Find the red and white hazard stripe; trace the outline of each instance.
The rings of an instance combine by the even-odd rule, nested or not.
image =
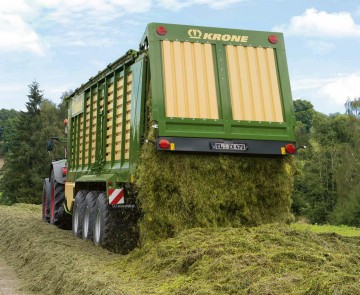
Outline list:
[[[124,204],[125,203],[124,196],[125,190],[123,189],[110,189],[108,190],[109,196],[109,204],[112,205]]]

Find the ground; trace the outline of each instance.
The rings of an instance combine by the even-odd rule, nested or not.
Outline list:
[[[13,268],[8,265],[2,257],[0,257],[0,295],[24,295],[26,294],[18,289],[22,286],[22,283],[17,276]]]
[[[61,230],[52,225],[41,222],[41,206],[18,204],[10,207],[0,206],[0,254],[26,284],[26,290],[38,295],[144,295],[148,294],[207,295],[247,294],[256,295],[269,294],[273,295],[292,294],[296,295],[309,294],[331,294],[350,295],[359,294],[360,286],[360,237],[357,229],[352,229],[346,237],[340,234],[351,229],[347,227],[338,227],[339,233],[316,233],[306,226],[297,227],[276,223],[254,227],[238,227],[196,228],[185,230],[174,237],[143,245],[126,255],[119,255],[94,246],[92,242],[73,237],[70,231]],[[18,284],[9,277],[15,292]],[[17,293],[4,293],[12,295]]]

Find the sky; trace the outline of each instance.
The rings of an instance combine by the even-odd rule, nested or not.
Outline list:
[[[0,108],[24,110],[29,90],[28,85],[35,81],[39,83],[45,98],[59,104],[61,95],[66,91],[75,89],[130,49],[137,49],[147,24],[151,22],[155,22],[267,31],[279,31],[284,33],[286,49],[293,99],[305,99],[311,101],[317,111],[327,114],[336,113],[344,113],[346,100],[360,97],[360,0],[167,0],[14,0],[8,1],[2,0],[0,6]]]

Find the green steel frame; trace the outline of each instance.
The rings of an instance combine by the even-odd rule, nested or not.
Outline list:
[[[69,125],[68,144],[68,172],[67,181],[83,183],[111,182],[118,183],[130,182],[135,172],[141,144],[141,139],[144,132],[144,112],[147,66],[147,55],[144,53],[138,53],[134,51],[129,51],[126,55],[107,67],[107,69],[97,75],[67,98],[68,106]],[[116,118],[116,104],[117,90],[116,83],[122,77],[124,78],[123,99],[123,111],[122,137],[121,144],[122,144],[120,161],[115,161],[114,154],[115,148],[114,143],[111,147],[112,151],[110,161],[106,161],[106,119],[108,99],[107,91],[109,83],[114,83],[114,91],[113,120]],[[90,97],[90,116],[92,116],[93,110],[93,96],[97,95],[97,114],[96,123],[97,129],[95,134],[96,138],[95,142],[95,146],[92,146],[92,132],[89,133],[89,142],[88,159],[91,159],[92,150],[95,149],[95,162],[85,165],[85,159],[84,155],[80,163],[79,158],[80,144],[79,139],[80,121],[78,115],[83,113],[83,121],[84,127],[82,133],[83,140],[85,140],[86,128],[92,130],[93,120],[89,120],[89,126],[86,126],[86,111],[73,113],[71,101],[83,93],[83,105],[86,106],[86,100]],[[130,138],[130,155],[128,160],[125,160],[125,130],[127,90],[127,74],[132,71],[132,80]],[[114,122],[112,123],[112,142],[115,142],[115,130],[116,126]],[[104,97],[104,108],[100,113],[100,97]],[[82,147],[82,152],[85,156],[85,145],[83,141]]]
[[[284,43],[283,34],[279,33],[243,30],[165,24],[161,23],[150,23],[147,28],[141,42],[141,47],[148,47],[150,62],[152,94],[152,119],[158,123],[158,136],[164,136],[210,138],[237,139],[262,140],[295,141],[294,129],[295,125],[295,120]],[[220,71],[215,68],[215,72],[219,75],[216,79],[217,89],[222,95],[217,95],[220,100],[220,119],[203,119],[169,118],[165,116],[163,70],[161,44],[161,40],[171,40],[192,42],[209,43],[213,44],[215,66],[225,70]],[[275,49],[277,68],[284,120],[283,123],[272,122],[238,121],[232,119],[228,74],[224,48],[224,44],[258,47],[270,47]],[[249,43],[239,42],[227,42],[216,40],[204,40],[198,39],[194,41],[190,39],[188,33],[190,29],[200,30],[204,32],[209,31],[215,34],[223,34],[249,36]],[[271,44],[268,40],[268,35],[275,35],[279,41],[275,44]],[[156,31],[158,27],[163,27],[167,30],[165,35],[159,35]]]
[[[212,138],[258,140],[263,141],[295,141],[294,131],[295,119],[291,94],[283,37],[282,33],[275,33],[189,26],[150,23],[147,28],[140,44],[140,52],[131,50],[79,88],[67,99],[69,111],[68,158],[68,172],[67,181],[81,183],[85,185],[98,182],[105,183],[107,188],[109,182],[118,187],[133,180],[140,151],[141,143],[147,124],[147,117],[145,105],[147,97],[151,96],[152,102],[152,120],[158,124],[158,136],[165,136],[195,138]],[[190,41],[187,33],[189,29],[207,30],[219,34],[242,35],[251,36],[251,43],[233,42],[225,42],[229,44],[258,47],[270,47],[275,49],[277,67],[284,121],[283,123],[238,121],[232,119],[231,105],[227,72],[226,58],[223,41],[196,40],[195,42],[209,43],[213,44],[213,54],[215,62],[216,83],[220,113],[220,118],[216,120],[206,119],[166,118],[165,113],[163,71],[161,45],[161,40],[167,40]],[[112,159],[106,163],[106,121],[104,117],[107,112],[107,90],[110,83],[116,84],[119,78],[124,77],[124,93],[126,93],[126,81],[128,71],[132,71],[131,123],[130,132],[130,156],[128,160],[124,160],[125,146],[126,95],[123,96],[123,129],[122,152],[120,161],[115,161],[114,157],[115,145],[112,145]],[[97,126],[95,146],[91,146],[92,136],[90,131],[88,158],[89,164],[85,166],[85,145],[82,143],[82,163],[79,162],[79,153],[80,143],[77,135],[80,129],[80,121],[72,107],[72,100],[83,94],[83,108],[86,108],[86,99],[90,97],[90,117],[93,112],[92,96],[97,95]],[[86,110],[83,121],[84,126],[82,136],[84,141],[86,128],[92,129],[93,119],[86,127]],[[278,38],[279,42],[275,45],[265,41],[271,33]],[[101,95],[100,91],[104,91],[104,110],[100,114],[99,99]],[[117,87],[114,87],[114,93],[113,118],[115,118],[116,110]],[[167,31],[166,35],[158,35],[155,30],[163,25]],[[95,149],[95,163],[91,164],[91,149]],[[112,124],[112,142],[115,142],[115,124]],[[151,94],[147,92],[151,86]],[[219,71],[218,67],[226,70]]]

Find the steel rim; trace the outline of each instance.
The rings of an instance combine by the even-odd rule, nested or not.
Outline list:
[[[75,234],[78,234],[78,228],[79,220],[78,222],[79,214],[77,208],[78,207],[75,207],[74,218],[74,230]]]
[[[100,239],[100,235],[101,227],[100,228],[101,222],[100,211],[99,209],[96,213],[96,215],[94,227],[94,241],[97,245],[98,244]]]
[[[84,228],[83,232],[84,238],[87,238],[88,237],[89,223],[89,210],[87,206],[85,210],[84,224]]]

